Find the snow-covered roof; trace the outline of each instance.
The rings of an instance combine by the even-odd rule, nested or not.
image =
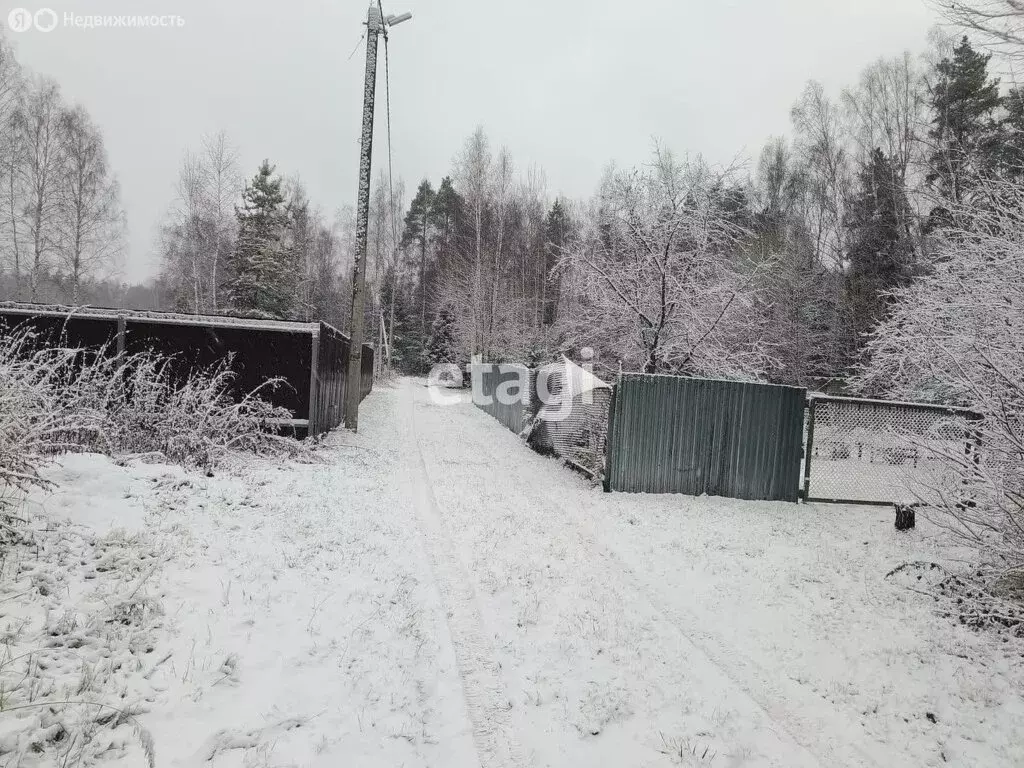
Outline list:
[[[71,317],[87,317],[95,319],[116,321],[120,317],[151,322],[178,325],[198,325],[210,327],[232,327],[256,330],[313,333],[319,331],[319,324],[299,322],[248,318],[219,315],[197,315],[162,311],[138,310],[83,306],[76,307],[52,304],[38,304],[18,302],[0,302],[0,314],[17,314],[27,316],[42,316],[66,318]]]

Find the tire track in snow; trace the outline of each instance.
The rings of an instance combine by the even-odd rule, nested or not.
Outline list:
[[[729,655],[729,666],[722,659],[730,652],[723,650],[712,634],[701,630],[699,618],[686,609],[680,609],[662,599],[609,547],[596,545],[599,540],[587,520],[580,520],[581,529],[590,539],[583,542],[596,556],[602,557],[621,573],[625,582],[669,622],[678,634],[741,691],[785,736],[805,750],[821,765],[831,767],[837,765],[837,752],[841,753],[843,765],[873,768],[886,768],[893,764],[894,756],[877,754],[877,750],[840,735],[849,731],[849,721],[820,698],[811,697],[798,686],[775,683],[763,667],[735,650]],[[800,698],[799,706],[815,710],[815,721],[801,731],[815,733],[815,744],[806,738],[798,738],[792,727],[794,716],[779,704],[773,706],[772,702],[793,701]],[[819,740],[826,742],[829,753],[825,755]],[[871,742],[870,736],[863,732],[867,744]]]
[[[685,657],[695,662],[688,667],[688,673],[716,691],[729,690],[733,701],[751,721],[761,721],[763,731],[776,746],[775,755],[786,768],[833,768],[835,763],[796,738],[786,722],[773,715],[764,701],[754,696],[748,688],[693,640],[683,627],[669,619],[621,562],[609,551],[599,552],[584,515],[570,505],[559,504],[567,494],[578,495],[580,491],[561,467],[526,450],[522,463],[509,462],[517,450],[526,449],[518,440],[511,451],[502,452],[498,441],[490,439],[490,431],[473,430],[460,434],[463,441],[459,454],[470,453],[484,466],[492,468],[489,486],[506,490],[510,503],[509,509],[530,510],[533,519],[543,518],[548,526],[570,507],[574,518],[567,528],[582,545],[588,563],[607,562],[622,576],[617,582],[622,603],[645,607],[639,612],[654,619],[665,635],[671,636],[686,650]],[[482,412],[477,415],[503,439],[511,435]],[[439,424],[436,432],[443,437],[445,427]],[[523,471],[527,468],[540,469],[540,473]]]
[[[693,656],[715,669],[771,724],[781,738],[788,741],[815,765],[830,768],[839,764],[861,768],[884,768],[893,764],[894,755],[882,754],[866,732],[859,733],[865,740],[862,744],[849,737],[851,722],[826,702],[810,695],[797,685],[779,684],[773,681],[767,670],[734,649],[724,649],[712,634],[700,630],[700,619],[691,612],[661,599],[615,551],[602,543],[588,518],[572,505],[553,505],[550,496],[537,491],[536,476],[523,476],[516,485],[533,503],[528,508],[549,520],[567,511],[573,516],[580,542],[594,561],[603,560],[622,575],[622,584],[659,615],[666,619],[666,624],[687,645],[693,649]],[[487,441],[480,441],[480,452],[494,466],[505,466],[510,475],[516,472],[516,465],[512,464]],[[805,728],[794,729],[796,719],[807,720],[809,715],[791,711],[782,701],[814,714]],[[564,494],[566,488],[553,473],[548,475]],[[549,459],[545,460],[544,472],[552,473]]]
[[[434,576],[446,613],[446,620],[452,640],[466,704],[481,768],[520,768],[526,765],[512,725],[510,701],[501,682],[499,669],[483,628],[476,593],[464,564],[451,542],[438,506],[433,485],[417,434],[415,411],[416,397],[409,380],[401,384],[400,400],[408,435],[409,462],[400,462],[412,471],[404,480],[414,504]]]

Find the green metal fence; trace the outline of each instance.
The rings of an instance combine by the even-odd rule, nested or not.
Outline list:
[[[609,431],[605,489],[613,491],[725,496],[734,498],[797,501],[799,494],[806,390],[794,387],[644,374],[623,374],[615,387]]]
[[[470,365],[473,391],[477,406],[496,419],[512,432],[519,434],[527,424],[531,415],[532,372],[527,367],[519,365],[501,365],[484,363]],[[503,397],[503,393],[514,395],[509,398]]]

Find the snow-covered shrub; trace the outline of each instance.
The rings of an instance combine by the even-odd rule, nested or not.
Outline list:
[[[274,421],[290,417],[290,413],[263,400],[259,389],[236,401],[229,395],[233,378],[229,360],[210,369],[195,370],[185,376],[175,373],[172,359],[149,353],[116,356],[106,351],[41,346],[30,330],[20,330],[0,337],[0,488],[22,490],[31,485],[43,483],[36,469],[48,454],[87,450],[118,456],[133,454],[155,454],[186,466],[212,468],[232,451],[253,451],[258,453],[293,452],[300,450],[297,442],[273,434]]]
[[[981,420],[970,424],[980,442],[980,451],[975,455],[951,442],[942,458],[947,468],[938,506],[950,528],[977,546],[985,558],[991,556],[1002,569],[1024,569],[1024,188],[990,184],[986,210],[972,211],[969,230],[945,233],[930,273],[896,294],[888,317],[875,330],[867,348],[868,359],[855,384],[864,393],[906,400],[920,400],[965,406],[981,415]]]

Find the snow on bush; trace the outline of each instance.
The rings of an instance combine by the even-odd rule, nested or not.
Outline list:
[[[989,184],[986,208],[971,211],[969,229],[943,234],[932,270],[908,288],[895,293],[890,315],[876,329],[867,347],[868,359],[855,384],[865,393],[904,400],[920,400],[965,406],[980,414],[981,419],[971,425],[981,449],[972,455],[961,446],[944,450],[941,456],[947,470],[937,507],[949,528],[976,546],[983,559],[1005,571],[1021,572],[1024,567],[1024,187]]]
[[[229,395],[233,378],[230,362],[184,375],[171,359],[154,354],[112,355],[108,349],[79,349],[44,346],[28,329],[0,336],[0,714],[0,763],[14,766],[94,764],[109,755],[132,754],[155,766],[152,738],[136,719],[151,697],[148,675],[166,659],[156,658],[154,632],[161,620],[161,606],[146,590],[158,575],[163,558],[146,536],[116,532],[99,538],[71,522],[54,523],[49,515],[33,514],[21,503],[32,487],[51,488],[55,483],[43,473],[43,465],[57,453],[94,452],[120,458],[145,457],[208,470],[240,450],[264,454],[305,452],[298,442],[272,434],[275,422],[291,414],[262,400],[258,389],[236,401]]]
[[[174,371],[173,360],[150,352],[116,356],[103,349],[93,350],[41,346],[31,331],[21,330],[0,338],[0,488],[20,490],[41,482],[37,467],[47,455],[71,451],[92,451],[114,456],[151,453],[188,467],[212,468],[233,450],[264,453],[300,451],[298,443],[272,433],[275,420],[288,418],[291,414],[262,400],[259,389],[234,402],[229,393],[233,377],[229,361],[179,377]],[[265,387],[276,386],[281,382],[268,382]]]

